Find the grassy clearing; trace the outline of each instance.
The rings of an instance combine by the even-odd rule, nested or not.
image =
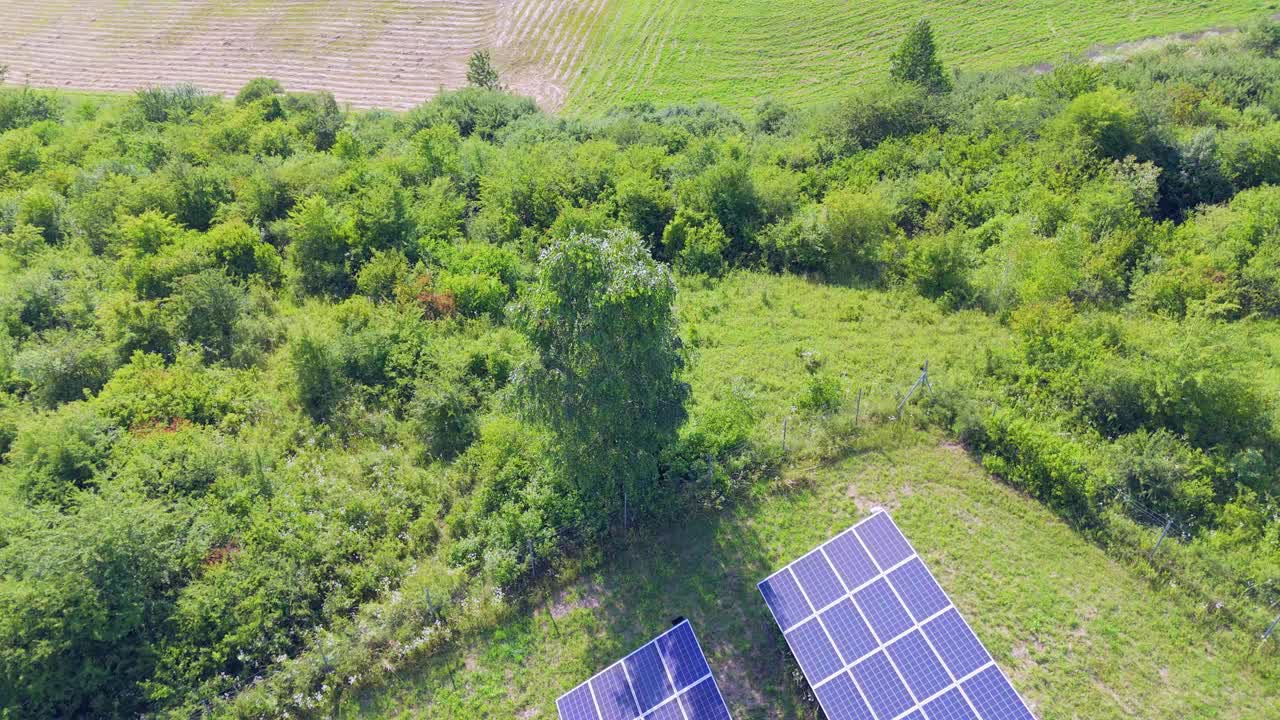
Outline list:
[[[948,65],[967,70],[994,69],[1042,61],[1063,53],[1079,53],[1092,46],[1243,22],[1278,7],[1273,0],[1230,0],[1212,3],[1135,0],[1123,3],[1094,0],[1072,3],[1032,0],[1016,3],[928,2],[905,0],[875,3],[852,3],[833,0],[648,0],[644,2],[612,2],[584,60],[567,107],[573,111],[596,111],[642,100],[663,104],[714,100],[740,109],[767,95],[796,104],[818,104],[851,85],[885,76],[889,55],[915,17],[929,16]]]
[[[1280,698],[1276,684],[1262,665],[1192,618],[1197,610],[1174,591],[1155,590],[1130,568],[1109,558],[1037,502],[991,480],[972,459],[937,433],[883,418],[925,354],[930,357],[937,384],[968,362],[981,361],[981,347],[1006,342],[1001,326],[980,314],[943,315],[927,302],[905,296],[811,284],[797,278],[742,273],[710,286],[686,282],[680,311],[696,355],[691,378],[700,401],[746,383],[761,410],[760,432],[768,437],[801,390],[806,375],[796,349],[816,350],[827,368],[844,374],[846,391],[865,383],[874,418],[846,437],[840,459],[820,464],[800,460],[785,472],[788,490],[773,489],[749,503],[718,514],[696,515],[683,527],[630,538],[622,549],[607,550],[546,604],[512,612],[501,628],[470,639],[343,707],[342,717],[553,718],[555,697],[656,633],[678,614],[691,618],[737,718],[807,717],[795,667],[755,588],[756,581],[878,505],[888,507],[1040,718],[1261,718]],[[804,430],[795,452],[806,452]]]

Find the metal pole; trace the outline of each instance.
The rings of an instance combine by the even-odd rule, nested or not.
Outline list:
[[[863,393],[863,389],[860,387],[858,390],[855,412],[855,425],[858,425],[860,420],[860,409],[861,401]]]
[[[785,455],[787,448],[787,433],[789,417],[784,417],[782,425],[782,451]]]
[[[1173,520],[1168,518],[1157,542],[1149,555],[1149,560],[1153,559],[1156,552],[1167,535]]]
[[[1262,635],[1262,640],[1266,641],[1280,623],[1280,615],[1278,615],[1268,628]]]

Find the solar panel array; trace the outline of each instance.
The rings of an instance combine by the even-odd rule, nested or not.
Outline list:
[[[649,720],[730,720],[729,712],[690,624],[685,620],[559,698],[557,704],[560,720],[634,720],[638,718]]]
[[[765,579],[758,586],[829,720],[1035,720],[1017,693],[887,513],[881,510]]]

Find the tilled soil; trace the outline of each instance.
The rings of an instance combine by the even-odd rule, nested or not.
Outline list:
[[[592,31],[597,27],[608,0],[60,0],[7,0],[0,21],[0,63],[9,64],[9,84],[121,92],[188,81],[210,92],[232,94],[253,76],[271,76],[291,90],[326,90],[355,107],[409,108],[446,89],[464,86],[466,60],[475,49],[491,49],[505,82],[515,91],[532,96],[547,110],[560,107]]]

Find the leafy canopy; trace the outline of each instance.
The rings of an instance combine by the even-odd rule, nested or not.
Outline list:
[[[562,467],[592,511],[584,514],[604,523],[621,511],[635,511],[656,498],[659,452],[674,442],[676,431],[684,419],[688,388],[680,378],[682,359],[672,306],[677,290],[669,270],[650,257],[638,235],[630,231],[610,231],[601,236],[578,235],[556,242],[543,252],[534,280],[521,292],[516,318],[537,351],[537,360],[519,373],[519,389],[527,411],[552,429]]]

